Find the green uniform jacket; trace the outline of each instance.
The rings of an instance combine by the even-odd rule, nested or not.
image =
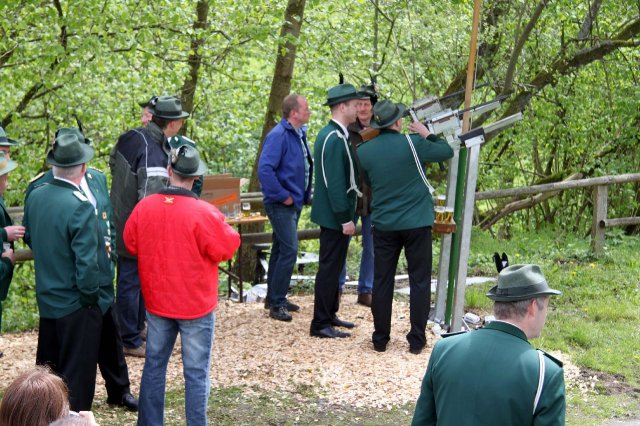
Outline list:
[[[115,272],[117,256],[116,251],[116,238],[115,227],[106,176],[97,169],[87,168],[85,175],[85,179],[92,193],[96,200],[96,215],[97,213],[101,238],[99,242],[100,249],[106,252],[111,261],[109,267],[100,271],[102,275],[100,288],[101,294],[100,299],[105,298],[110,299],[112,303],[115,296],[113,283]],[[50,170],[45,173],[42,173],[31,180],[27,188],[25,198],[25,206],[30,193],[35,189],[43,185],[49,183],[53,180],[53,172]]]
[[[539,381],[539,362],[538,353],[529,343],[525,335],[519,328],[501,321],[494,321],[479,330],[446,338],[436,343],[430,358],[417,403],[412,425],[492,426],[565,425],[565,387],[561,363],[545,354],[544,360],[545,366],[544,383],[535,414],[533,410],[535,397]]]
[[[106,277],[104,272],[111,269],[110,260],[104,248],[104,239],[99,230],[99,225],[95,211],[91,203],[75,186],[68,182],[54,179],[51,183],[35,188],[26,201],[24,222],[30,237],[28,242],[33,252],[36,278],[36,294],[41,318],[58,319],[76,311],[82,307],[98,304],[104,314],[113,299],[113,295],[109,300],[105,292],[100,292],[100,287],[105,286]]]
[[[314,146],[315,181],[311,214],[311,220],[320,226],[336,230],[342,230],[342,224],[354,220],[357,194],[350,186],[350,170],[354,170],[355,183],[358,181],[357,167],[355,163],[353,149],[350,143],[346,142],[347,137],[336,122],[330,121],[317,135]]]
[[[4,300],[7,298],[9,287],[12,279],[14,267],[9,258],[0,257],[0,302]],[[0,230],[2,237],[2,243],[8,242],[7,234],[4,228],[13,224],[11,218],[7,212],[4,203],[4,197],[0,196]],[[0,303],[0,327],[1,329],[2,317],[2,304]],[[11,243],[12,247],[13,243]]]
[[[365,178],[372,186],[372,222],[375,227],[384,231],[395,231],[432,226],[434,221],[434,209],[432,197],[420,175],[413,155],[405,135],[389,129],[382,129],[378,136],[359,146],[357,154]],[[444,139],[431,135],[425,139],[416,134],[410,136],[421,164],[443,161],[453,157],[453,150]]]

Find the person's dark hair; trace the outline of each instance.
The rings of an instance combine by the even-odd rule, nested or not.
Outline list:
[[[68,414],[69,407],[68,396],[68,389],[62,378],[52,373],[47,367],[37,366],[20,375],[9,385],[4,394],[0,407],[0,426],[46,426],[50,423]]]
[[[166,119],[153,115],[151,121],[157,125],[163,130],[166,129],[166,128],[171,120],[170,119]]]
[[[283,118],[288,119],[292,111],[297,110],[300,106],[299,101],[300,95],[294,94],[290,94],[284,98],[282,107],[283,113]]]
[[[526,315],[529,303],[533,299],[527,299],[525,300],[510,302],[494,302],[494,313],[497,319],[522,318]],[[539,310],[544,309],[544,300],[545,296],[541,297],[538,297],[534,299]]]

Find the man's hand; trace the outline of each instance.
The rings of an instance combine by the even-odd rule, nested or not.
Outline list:
[[[342,225],[342,230],[343,234],[348,235],[354,235],[356,231],[356,227],[353,221],[350,221],[350,222],[343,224]]]
[[[409,130],[410,128],[411,132],[418,133],[421,137],[425,138],[429,136],[431,133],[428,129],[423,123],[419,122],[413,122],[409,125]]]
[[[1,257],[10,259],[12,265],[15,265],[15,255],[13,250],[12,249],[8,249],[3,252],[2,253]]]
[[[293,200],[291,196],[290,195],[287,199],[282,202],[284,205],[289,206],[293,204]]]
[[[25,231],[25,227],[23,226],[8,226],[4,228],[7,234],[7,236],[8,240],[12,242],[24,237]]]

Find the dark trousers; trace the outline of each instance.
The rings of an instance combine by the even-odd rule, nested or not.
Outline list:
[[[373,345],[385,347],[390,339],[392,307],[395,276],[400,252],[404,247],[408,268],[410,291],[410,318],[411,328],[406,337],[411,348],[423,348],[426,344],[425,332],[430,306],[430,294],[432,263],[432,244],[431,227],[426,227],[397,231],[382,231],[374,227],[374,283],[372,297],[372,311],[374,322],[374,331],[372,337]]]
[[[127,365],[123,351],[122,342],[116,318],[115,304],[112,304],[103,317],[98,360],[98,364],[101,374],[104,379],[109,401],[119,402],[123,394],[130,392],[130,384]]]
[[[43,365],[49,365],[53,371],[63,377],[69,389],[70,409],[74,411],[87,411],[91,409],[95,388],[97,366],[99,355],[103,314],[97,306],[82,308],[68,315],[58,319],[40,318],[36,364]]]
[[[345,235],[340,231],[327,228],[321,227],[320,240],[319,267],[315,280],[314,303],[314,315],[311,325],[311,330],[318,331],[331,325],[331,320],[335,317],[339,307],[339,278],[346,258],[349,241],[349,236]]]
[[[130,348],[135,348],[142,345],[142,340],[140,334],[144,328],[145,312],[144,302],[142,297],[139,280],[137,259],[133,259],[122,256],[118,256],[117,263],[117,293],[116,298],[117,314],[123,345]]]

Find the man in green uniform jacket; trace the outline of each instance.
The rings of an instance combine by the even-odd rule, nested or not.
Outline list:
[[[8,294],[8,290],[12,279],[15,262],[15,258],[13,250],[13,242],[24,235],[24,227],[20,226],[13,226],[12,220],[5,207],[4,200],[4,193],[8,184],[8,173],[17,167],[17,163],[9,159],[8,155],[4,152],[0,151],[0,232],[3,246],[0,259],[0,328],[2,323],[2,306],[1,302],[5,300]],[[0,352],[0,357],[2,356],[2,352]]]
[[[486,425],[564,425],[566,404],[562,363],[549,355],[532,347],[527,339],[538,337],[545,323],[550,295],[556,295],[561,293],[549,287],[538,265],[511,265],[500,272],[497,284],[486,295],[494,301],[494,309],[497,319],[479,330],[447,337],[436,344],[430,358],[417,403],[412,425],[416,426],[431,425],[481,426]]]
[[[406,107],[386,100],[375,104],[370,127],[381,129],[379,135],[358,148],[358,157],[366,180],[372,185],[372,217],[374,240],[374,281],[372,299],[372,312],[374,320],[374,332],[372,338],[375,351],[384,352],[390,339],[394,279],[400,253],[404,247],[410,286],[410,317],[411,329],[407,335],[410,351],[415,354],[419,353],[426,344],[425,332],[430,304],[430,289],[432,265],[432,249],[431,230],[434,220],[434,209],[430,185],[425,176],[424,163],[445,161],[453,156],[453,151],[446,141],[431,134],[423,123],[415,122],[410,124],[409,129],[417,134],[405,135],[400,132]]]
[[[328,90],[328,99],[325,105],[330,106],[332,119],[317,135],[314,148],[315,180],[311,219],[321,227],[320,242],[319,267],[315,282],[314,301],[314,315],[309,332],[312,336],[325,338],[347,337],[351,334],[335,330],[334,326],[352,328],[355,324],[340,320],[337,316],[339,305],[339,277],[346,258],[349,240],[349,236],[355,233],[355,218],[356,198],[361,195],[357,185],[358,176],[352,147],[348,140],[347,125],[355,120],[357,112],[356,106],[361,94],[350,84],[341,84]]]
[[[100,234],[98,242],[100,249],[105,251],[111,260],[107,268],[105,264],[100,270],[100,300],[109,300],[109,306],[103,317],[100,348],[98,363],[107,391],[107,403],[122,406],[132,411],[136,411],[138,403],[130,391],[130,382],[119,329],[115,305],[114,278],[116,263],[116,234],[106,176],[97,169],[87,167],[80,186],[84,194],[94,206],[98,220]],[[54,180],[53,172],[50,170],[40,174],[31,180],[27,188],[25,198],[25,206],[29,196],[33,190]],[[56,139],[68,135],[73,135],[81,142],[91,146],[91,140],[78,128],[59,128],[56,133]]]
[[[98,363],[103,317],[113,301],[101,288],[110,276],[104,271],[111,271],[111,263],[100,231],[95,208],[79,186],[86,171],[86,162],[93,158],[94,151],[74,133],[58,134],[46,162],[53,166],[54,181],[33,190],[26,203],[24,220],[28,236],[27,240],[33,252],[35,268],[36,292],[40,318],[36,364],[48,364],[58,374],[64,378],[70,390],[70,406],[73,411],[90,410],[94,395],[96,368]]]

